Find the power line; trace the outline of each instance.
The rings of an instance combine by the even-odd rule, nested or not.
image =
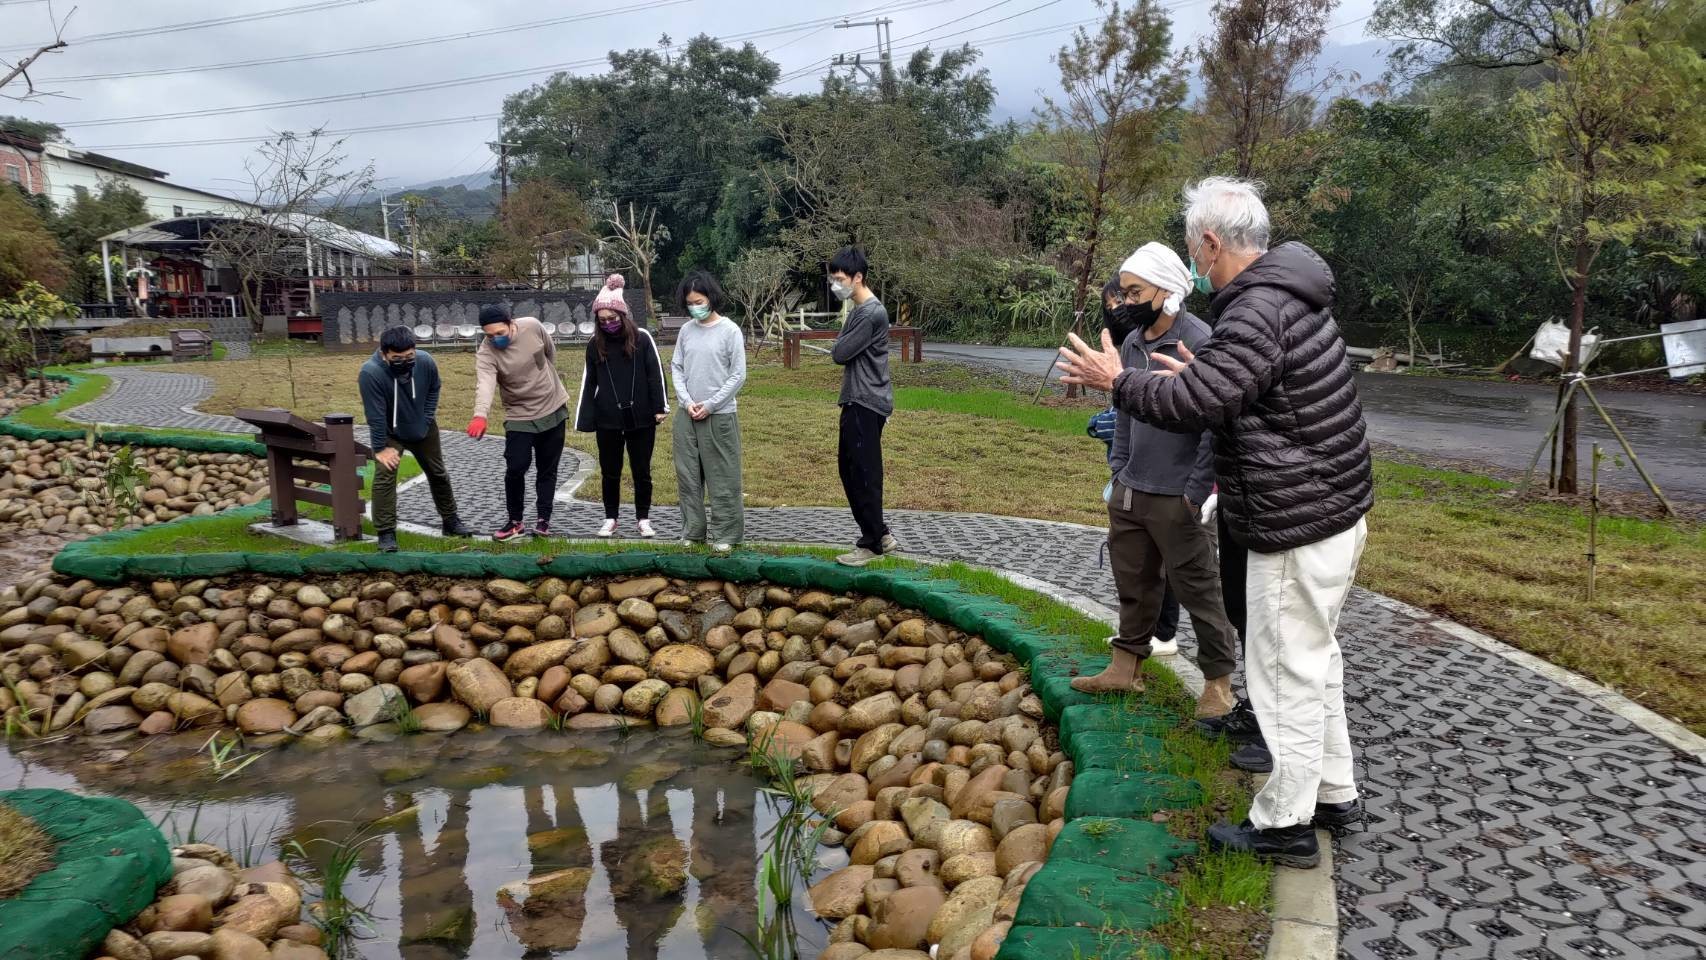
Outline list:
[[[1009,21],[1060,2],[1062,0],[1046,0],[1046,2],[1011,15],[999,19],[928,39],[934,41],[964,34]],[[905,35],[901,39],[907,39],[938,30],[1003,5],[1012,0],[999,0],[1001,1],[967,15]],[[834,58],[830,57],[814,62],[779,79],[778,83],[787,82],[812,73],[821,72],[820,67],[833,64]],[[865,47],[853,52],[860,53],[874,50],[876,48]],[[927,43],[915,43],[906,46],[917,47],[928,45]]]
[[[444,126],[501,119],[501,114],[479,115],[393,123],[341,129],[322,129],[314,132],[324,135],[337,136],[343,135],[351,136],[369,133]],[[266,142],[277,138],[281,134],[273,133],[261,136],[252,136],[99,145],[82,148],[90,151],[132,149],[153,149],[255,143]]]
[[[688,3],[695,0],[649,0],[641,3],[586,13],[446,35],[374,44],[329,51],[209,64],[194,64],[137,71],[44,78],[43,83],[71,83],[196,73],[335,58],[364,53],[390,51],[503,34],[591,20]]]
[[[320,0],[320,2],[215,18],[68,38],[67,43],[78,46],[121,39],[129,39],[203,29],[231,24],[252,22],[369,3],[373,0]],[[31,50],[43,44],[37,43],[6,48],[10,50]]]

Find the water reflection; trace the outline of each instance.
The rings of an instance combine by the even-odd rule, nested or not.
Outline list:
[[[371,897],[376,929],[362,949],[363,957],[414,960],[514,957],[570,957],[588,960],[718,960],[751,955],[738,933],[753,934],[759,838],[775,823],[775,814],[735,751],[716,750],[677,734],[646,730],[629,736],[577,733],[516,736],[466,731],[453,737],[414,736],[389,743],[275,747],[231,781],[217,782],[197,751],[205,737],[54,744],[0,753],[0,786],[48,786],[124,796],[183,838],[219,843],[252,863],[276,859],[281,842],[295,838],[313,853],[327,849],[314,839],[347,840],[361,824],[374,824],[350,890],[358,902]],[[802,890],[795,921],[813,945],[824,942],[824,929],[805,912]]]

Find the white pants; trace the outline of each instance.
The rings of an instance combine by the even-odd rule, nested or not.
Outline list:
[[[1273,759],[1273,772],[1251,805],[1250,820],[1258,830],[1309,823],[1317,803],[1341,803],[1357,798],[1343,695],[1343,662],[1335,631],[1367,538],[1366,520],[1359,519],[1355,527],[1321,541],[1278,553],[1249,552],[1246,581],[1248,624],[1245,655],[1247,693]]]

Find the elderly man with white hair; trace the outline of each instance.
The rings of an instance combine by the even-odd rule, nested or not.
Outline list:
[[[1114,475],[1109,502],[1109,556],[1120,603],[1119,634],[1111,638],[1112,661],[1100,674],[1073,679],[1072,688],[1087,693],[1142,692],[1141,662],[1152,654],[1151,642],[1167,586],[1190,613],[1198,641],[1198,664],[1207,680],[1196,710],[1198,718],[1218,718],[1232,710],[1231,675],[1235,668],[1236,633],[1224,608],[1214,545],[1201,522],[1201,508],[1214,486],[1211,443],[1207,430],[1173,431],[1141,421],[1122,410],[1118,414],[1109,462]],[[1191,286],[1190,275],[1176,253],[1160,243],[1149,243],[1134,252],[1120,267],[1118,279],[1125,303],[1124,316],[1133,329],[1125,339],[1119,362],[1128,369],[1143,370],[1159,364],[1158,357],[1187,355],[1191,347],[1201,347],[1211,336],[1207,325],[1180,307]]]
[[[1156,358],[1163,370],[1127,369],[1106,339],[1100,352],[1076,339],[1062,364],[1066,380],[1113,392],[1116,406],[1138,419],[1172,430],[1211,430],[1222,509],[1232,537],[1247,549],[1246,679],[1252,705],[1273,758],[1273,771],[1242,825],[1218,824],[1208,832],[1210,846],[1245,851],[1288,865],[1313,868],[1320,861],[1314,826],[1338,828],[1361,818],[1344,706],[1342,657],[1335,630],[1365,543],[1373,490],[1366,426],[1342,338],[1330,313],[1335,284],[1329,267],[1309,248],[1293,241],[1268,250],[1269,219],[1255,184],[1216,176],[1186,189],[1186,240],[1195,288],[1209,294],[1216,321],[1212,338],[1197,352]]]

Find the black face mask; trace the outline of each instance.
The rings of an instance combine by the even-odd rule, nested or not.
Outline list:
[[[1135,328],[1129,306],[1123,304],[1105,312],[1105,326],[1112,338],[1115,347],[1119,348]]]
[[[403,377],[411,374],[416,362],[415,357],[405,359],[395,359],[387,361],[388,372],[394,377]]]
[[[1161,310],[1150,303],[1142,303],[1138,304],[1128,304],[1123,308],[1126,312],[1127,321],[1137,330],[1146,330],[1153,326],[1162,316]]]

